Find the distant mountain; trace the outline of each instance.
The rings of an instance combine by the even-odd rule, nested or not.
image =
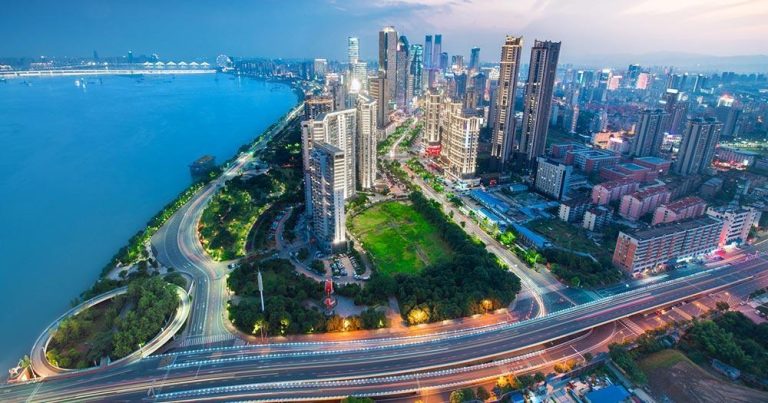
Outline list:
[[[689,70],[695,72],[730,71],[741,73],[768,73],[768,55],[753,55],[719,56],[680,52],[654,52],[637,55],[626,54],[580,55],[565,58],[563,62],[581,66],[625,68],[630,64],[636,63],[646,66],[674,66],[682,70]]]

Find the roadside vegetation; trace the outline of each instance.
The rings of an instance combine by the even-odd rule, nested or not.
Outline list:
[[[300,130],[297,124],[293,123],[269,142],[263,153],[263,158],[271,167],[267,173],[246,178],[242,175],[229,180],[226,184],[212,199],[202,215],[199,227],[201,242],[210,256],[217,260],[229,260],[245,256],[249,235],[252,249],[259,249],[264,246],[267,233],[275,215],[289,203],[296,203],[302,198],[300,164]]]
[[[122,358],[139,349],[158,334],[178,308],[179,300],[175,287],[158,276],[136,278],[129,283],[127,293],[88,309],[73,317],[65,319],[54,334],[46,352],[47,359],[54,365],[64,368],[85,368],[98,365],[102,357],[110,357],[113,361]]]
[[[324,296],[322,283],[317,282],[295,272],[291,263],[283,259],[270,259],[259,261],[254,261],[243,264],[232,272],[228,279],[228,286],[236,295],[228,307],[230,320],[242,332],[259,336],[263,334],[272,336],[283,335],[348,331],[386,327],[387,323],[384,314],[374,309],[368,309],[359,316],[340,317],[336,315],[328,318],[324,315],[322,301]],[[258,287],[258,274],[261,270],[263,280],[265,304],[269,309],[262,313]]]
[[[408,119],[398,126],[392,134],[388,136],[377,145],[377,154],[381,155],[385,154],[390,151],[391,148],[395,141],[403,135],[409,128],[412,123],[412,119]]]
[[[397,297],[403,318],[410,324],[426,323],[472,315],[508,306],[520,289],[520,280],[499,263],[496,257],[486,251],[484,245],[473,240],[441,210],[439,204],[428,200],[418,191],[410,193],[411,208],[420,215],[435,228],[445,244],[452,252],[451,258],[426,265],[422,270],[414,273],[396,273],[391,275],[388,271],[377,269],[365,288],[356,296],[356,303],[365,304],[385,303],[389,296]],[[419,242],[419,240],[411,238],[410,243]]]

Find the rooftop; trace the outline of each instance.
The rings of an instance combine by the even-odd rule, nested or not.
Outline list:
[[[624,186],[628,184],[634,183],[638,183],[637,181],[631,178],[622,178],[620,179],[601,183],[595,186],[600,186],[606,189],[611,190],[618,187]]]
[[[706,205],[706,201],[698,197],[694,196],[689,196],[691,197],[686,197],[665,205],[664,207],[668,209],[676,212],[682,210],[691,206],[701,204]]]
[[[632,171],[644,171],[648,169],[648,168],[635,164],[631,163],[624,163],[619,166],[623,168]]]
[[[649,163],[659,165],[657,164],[671,163],[671,161],[658,157],[652,156],[649,156],[645,157],[638,157],[633,160],[637,160]]]
[[[643,199],[668,191],[665,186],[653,186],[655,187],[648,188],[631,194],[631,196],[637,199]]]
[[[627,233],[630,236],[635,239],[642,241],[660,237],[675,233],[678,233],[715,224],[721,225],[721,222],[707,216],[695,218],[665,224],[661,224],[651,228]]]

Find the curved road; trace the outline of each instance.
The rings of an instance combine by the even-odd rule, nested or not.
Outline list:
[[[403,338],[356,343],[345,342],[343,346],[324,343],[282,344],[205,349],[150,357],[118,370],[106,371],[99,375],[68,380],[53,378],[46,382],[0,389],[0,400],[16,400],[97,399],[104,400],[125,399],[136,400],[150,396],[160,400],[227,399],[283,399],[304,398],[321,386],[325,394],[336,396],[352,393],[377,394],[395,390],[413,389],[434,382],[438,383],[467,381],[468,375],[460,371],[462,367],[484,365],[488,368],[477,370],[501,372],[518,369],[508,360],[524,355],[527,362],[535,359],[530,353],[544,343],[571,335],[575,337],[590,329],[600,328],[617,320],[718,290],[751,282],[766,283],[768,260],[760,256],[729,267],[702,272],[689,276],[616,295],[526,321],[460,333],[450,332],[442,336],[421,339]],[[594,341],[585,345],[571,343],[575,354],[587,351],[600,343]]]

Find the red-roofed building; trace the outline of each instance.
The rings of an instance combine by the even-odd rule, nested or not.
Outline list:
[[[669,223],[689,218],[697,217],[702,215],[706,212],[707,204],[705,200],[695,196],[686,197],[670,203],[657,207],[653,215],[652,225],[656,225],[662,223]]]
[[[671,194],[665,186],[656,186],[628,195],[623,196],[619,212],[621,216],[629,220],[637,220],[645,214],[656,209],[656,207],[668,202]]]
[[[614,200],[619,200],[624,195],[636,192],[639,188],[639,182],[631,178],[623,178],[617,180],[601,183],[596,185],[592,188],[591,199],[593,204],[601,205],[605,205]]]

